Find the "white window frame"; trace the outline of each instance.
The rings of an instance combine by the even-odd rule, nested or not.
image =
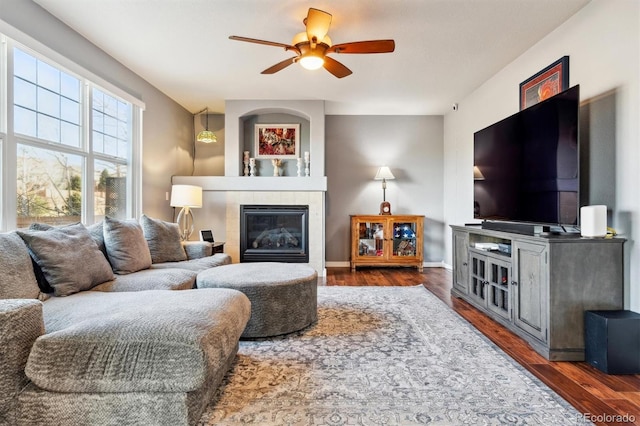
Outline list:
[[[95,159],[111,160],[108,155],[94,155],[91,144],[92,116],[91,112],[92,104],[91,94],[94,87],[131,105],[131,143],[127,167],[127,217],[140,218],[142,210],[142,120],[145,107],[144,102],[87,70],[47,47],[18,31],[11,31],[10,36],[0,33],[0,162],[2,170],[0,174],[0,231],[15,229],[17,222],[16,202],[17,184],[16,168],[17,146],[21,143],[38,147],[53,148],[57,151],[83,155],[85,163],[82,177],[83,185],[83,193],[82,219],[87,225],[95,222],[93,187],[93,163]],[[50,64],[63,71],[76,77],[81,81],[82,110],[81,124],[82,122],[81,149],[68,148],[61,144],[47,143],[40,140],[15,135],[13,129],[13,51],[16,47],[37,58]]]

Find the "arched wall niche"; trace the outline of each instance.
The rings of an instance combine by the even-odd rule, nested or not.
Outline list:
[[[325,175],[324,164],[325,126],[324,101],[287,101],[265,100],[230,100],[225,103],[225,176],[242,176],[243,172],[242,167],[243,152],[245,148],[245,133],[244,122],[251,117],[272,114],[287,114],[309,121],[309,149],[311,161],[310,173],[311,177],[320,177]]]

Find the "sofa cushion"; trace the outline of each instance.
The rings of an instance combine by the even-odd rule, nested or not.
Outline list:
[[[103,231],[103,221],[99,222],[86,227],[89,233],[98,246],[98,247],[103,254],[108,259],[105,243]]]
[[[127,274],[149,268],[151,265],[151,255],[140,224],[135,219],[121,220],[111,218],[107,216],[104,221],[103,227],[105,244],[109,260],[114,270],[117,274]]]
[[[19,235],[15,232],[9,232],[0,234],[0,299],[10,299],[14,298],[27,299],[35,299],[39,297],[40,289],[37,283],[32,264],[32,260],[26,245]]]
[[[144,235],[148,245],[153,263],[172,262],[183,261],[187,259],[187,256],[181,242],[178,224],[150,218],[143,214],[140,220]]]
[[[228,254],[222,253],[216,253],[215,255],[206,257],[177,262],[169,262],[153,264],[150,269],[183,269],[196,272],[200,272],[210,268],[225,265],[231,263],[231,258]]]
[[[236,350],[239,338],[250,316],[250,303],[244,294],[231,289],[202,289],[171,292],[162,291],[106,293],[92,291],[80,293],[64,299],[53,298],[45,302],[43,306],[46,334],[36,340],[24,372],[37,386],[50,391],[67,392],[190,392],[202,386],[210,366],[225,369],[228,356]]]
[[[121,275],[116,275],[115,279],[96,286],[92,290],[96,291],[111,292],[133,291],[154,290],[182,290],[194,288],[197,272],[184,269],[174,269],[148,269],[129,274]]]
[[[102,221],[98,223],[90,225],[86,227],[91,237],[96,243],[106,259],[107,257],[106,248],[104,242]],[[42,292],[40,297],[49,297],[45,294],[53,293],[54,291],[53,287],[49,284],[40,267],[34,260],[32,263],[37,282]],[[56,228],[55,226],[45,223],[34,222],[29,225],[29,230],[46,231]]]
[[[204,241],[183,241],[182,244],[185,251],[188,259],[194,259],[211,256],[213,253],[213,247],[211,243]]]
[[[50,229],[46,231],[22,230],[16,231],[27,245],[35,261],[41,269],[44,276],[53,289],[56,296],[66,296],[80,291],[87,290],[101,283],[113,279],[113,272],[109,264],[83,225],[79,223],[74,225]]]

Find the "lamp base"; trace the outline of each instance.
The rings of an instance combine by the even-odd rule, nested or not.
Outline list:
[[[391,207],[389,202],[385,201],[383,201],[380,205],[380,210],[379,214],[382,215],[391,215]]]
[[[177,217],[176,221],[179,227],[181,241],[187,241],[191,235],[194,229],[194,225],[193,216],[190,208],[184,206],[180,211]]]

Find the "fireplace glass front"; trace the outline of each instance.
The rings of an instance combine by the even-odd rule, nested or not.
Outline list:
[[[270,262],[309,263],[308,239],[308,206],[292,205],[241,205],[240,210],[240,262]]]

